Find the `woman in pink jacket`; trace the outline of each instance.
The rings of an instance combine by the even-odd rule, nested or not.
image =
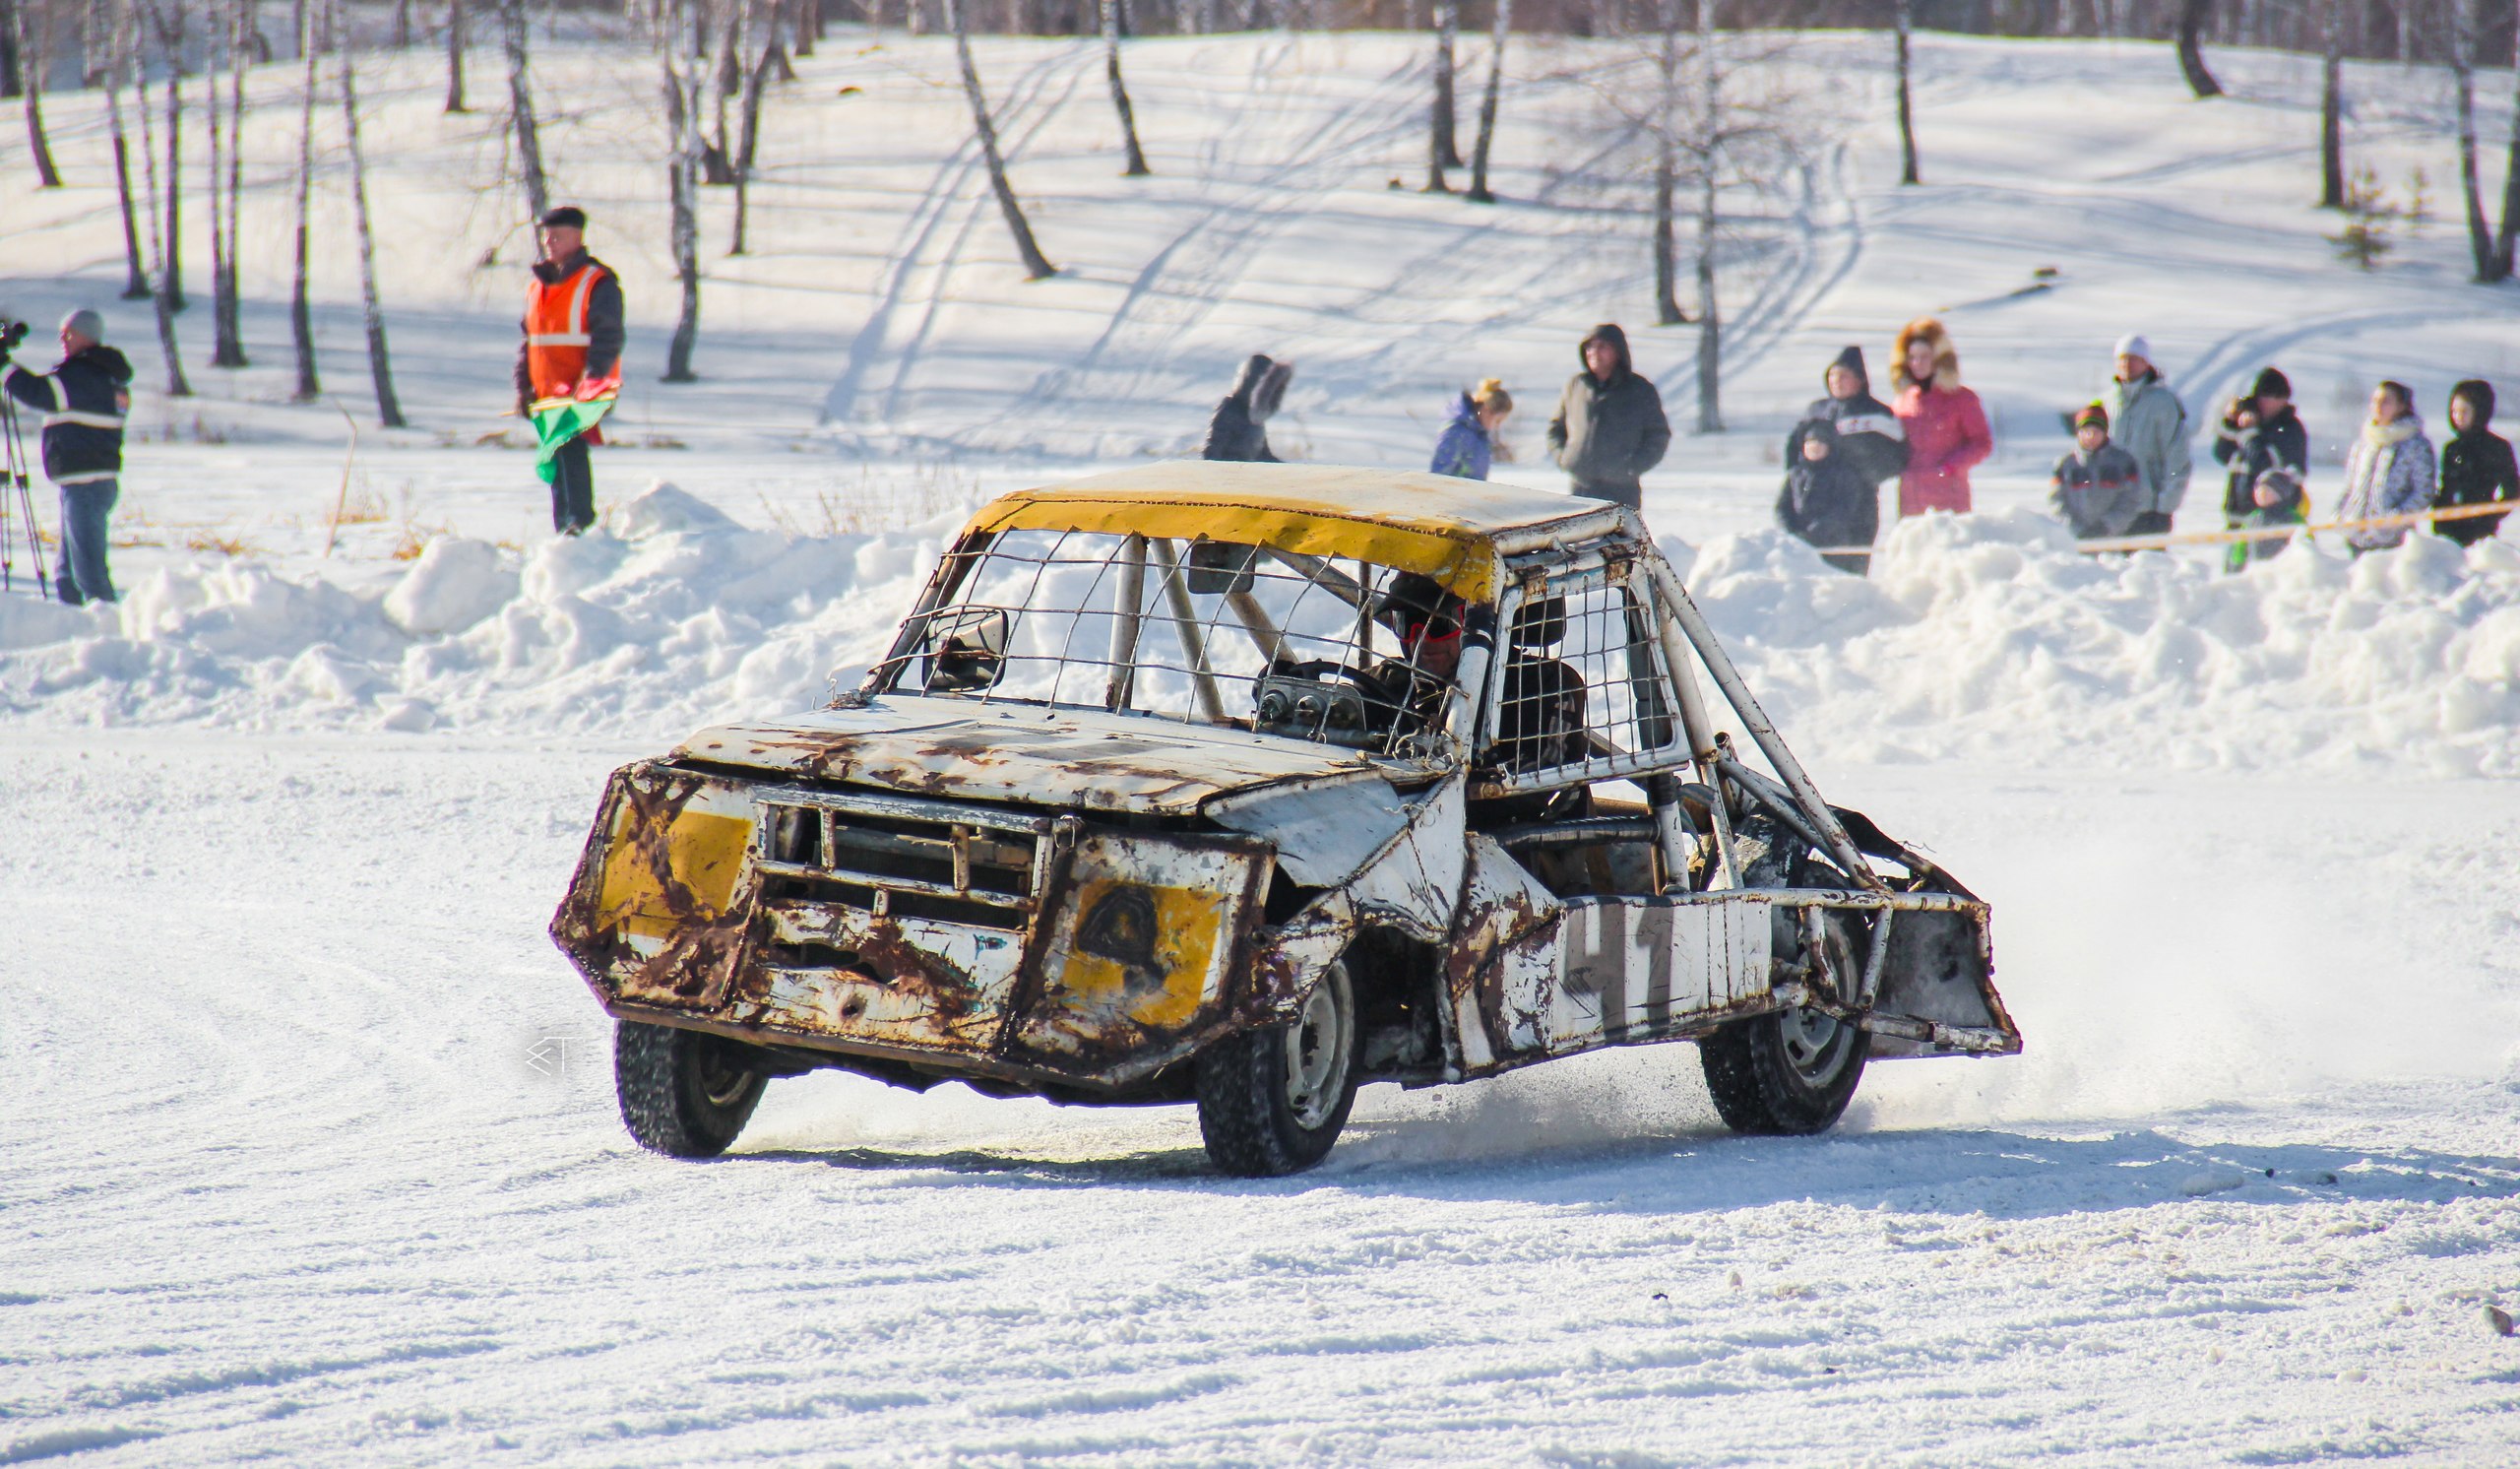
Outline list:
[[[1969,470],[1989,457],[1992,445],[1986,418],[1976,394],[1960,384],[1956,351],[1939,321],[1922,317],[1906,325],[1897,336],[1894,352],[1897,395],[1892,406],[1906,432],[1910,459],[1899,484],[1899,515],[1910,516],[1937,509],[1964,514],[1972,509]]]

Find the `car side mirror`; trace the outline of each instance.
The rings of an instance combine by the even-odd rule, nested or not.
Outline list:
[[[991,607],[942,608],[929,616],[922,638],[922,685],[926,692],[965,692],[985,690],[994,686],[1003,674],[1010,620],[1006,609]]]

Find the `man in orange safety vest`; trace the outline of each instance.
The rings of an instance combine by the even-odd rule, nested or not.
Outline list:
[[[537,223],[542,256],[533,267],[514,376],[520,415],[533,419],[536,405],[556,400],[604,401],[618,395],[624,331],[624,300],[615,273],[587,253],[584,244],[586,213],[570,205],[548,210]],[[575,537],[595,522],[589,444],[601,443],[600,427],[590,425],[555,452],[550,486],[554,532]]]

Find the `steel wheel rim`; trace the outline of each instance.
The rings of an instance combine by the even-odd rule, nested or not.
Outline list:
[[[1298,1018],[1286,1035],[1287,1101],[1297,1123],[1309,1131],[1325,1124],[1344,1093],[1349,1052],[1346,1015],[1332,987],[1340,982],[1334,973],[1315,986],[1307,995]]]
[[[1822,1012],[1796,1007],[1783,1011],[1778,1017],[1778,1033],[1786,1064],[1801,1082],[1816,1088],[1831,1082],[1843,1067],[1844,1054],[1855,1035],[1854,1028]]]
[[[752,1080],[751,1069],[734,1061],[728,1054],[726,1047],[709,1038],[698,1049],[696,1079],[701,1097],[715,1108],[728,1108],[739,1102]]]

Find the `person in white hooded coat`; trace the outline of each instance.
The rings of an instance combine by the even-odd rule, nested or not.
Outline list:
[[[2401,383],[2384,380],[2373,392],[2371,417],[2350,447],[2337,518],[2348,521],[2410,514],[2429,508],[2434,490],[2435,453],[2414,409],[2411,391]],[[2393,527],[2347,530],[2344,538],[2356,553],[2398,546],[2407,538],[2408,527]]]

